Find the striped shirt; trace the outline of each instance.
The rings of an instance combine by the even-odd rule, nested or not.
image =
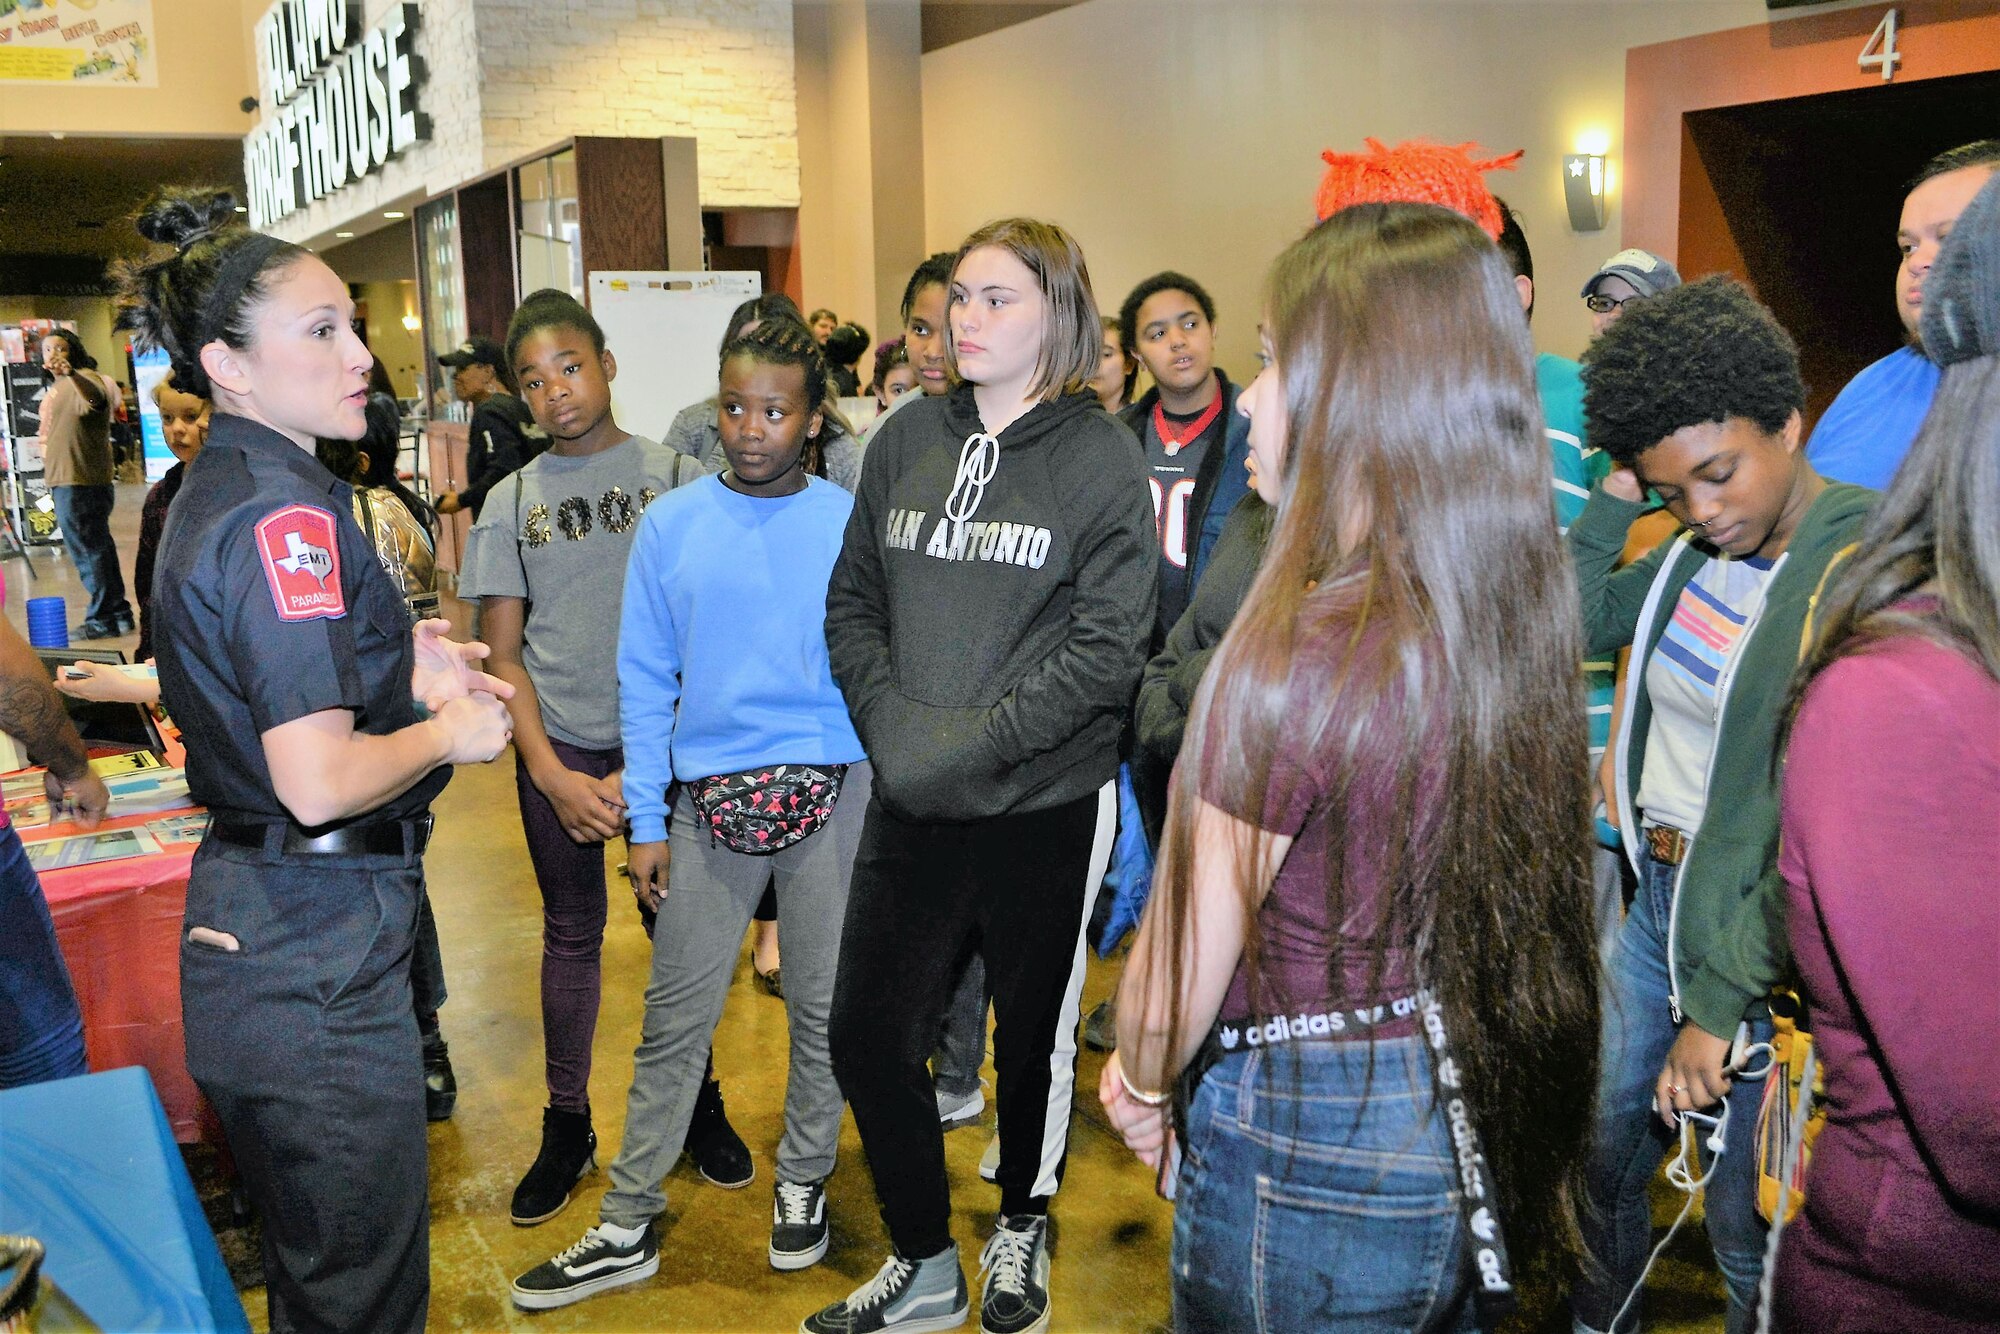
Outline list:
[[[1550,450],[1554,507],[1559,530],[1564,532],[1581,512],[1595,484],[1609,472],[1609,457],[1586,444],[1583,405],[1583,387],[1577,362],[1543,352],[1536,360],[1537,387],[1544,414],[1546,439]],[[1593,773],[1609,740],[1615,683],[1615,657],[1584,662],[1591,764]],[[1620,846],[1617,831],[1600,819],[1597,823],[1598,840],[1608,847]]]
[[[1682,591],[1668,625],[1646,667],[1646,685],[1654,708],[1637,802],[1648,822],[1666,824],[1691,832],[1699,829],[1706,800],[1707,772],[1725,696],[1730,661],[1762,607],[1776,562],[1764,559],[1711,558]]]

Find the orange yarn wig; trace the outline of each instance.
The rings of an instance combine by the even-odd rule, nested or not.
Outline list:
[[[1521,150],[1483,161],[1472,158],[1473,142],[1448,147],[1423,140],[1405,141],[1390,149],[1374,138],[1367,138],[1364,153],[1322,152],[1327,167],[1316,195],[1316,213],[1321,221],[1343,208],[1362,203],[1397,202],[1431,203],[1452,209],[1472,219],[1496,242],[1503,226],[1499,207],[1481,174],[1494,169],[1513,169],[1524,154]]]

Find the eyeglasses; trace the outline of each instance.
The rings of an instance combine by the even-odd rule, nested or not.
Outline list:
[[[1615,298],[1599,293],[1594,293],[1585,299],[1586,308],[1593,313],[1600,314],[1610,313],[1617,310],[1628,301],[1637,298]]]

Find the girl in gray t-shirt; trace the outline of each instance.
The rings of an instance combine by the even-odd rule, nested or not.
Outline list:
[[[514,1193],[510,1214],[517,1225],[533,1225],[559,1213],[595,1159],[588,1084],[601,984],[600,955],[608,903],[602,844],[625,833],[616,661],[625,565],[644,507],[660,494],[704,474],[696,460],[623,430],[612,415],[610,384],[618,368],[596,321],[575,298],[551,288],[531,295],[514,315],[507,334],[506,355],[537,423],[553,440],[548,450],[491,489],[467,545],[459,595],[478,599],[493,672],[511,682],[518,795],[526,840],[545,908],[541,984],[548,1104],[539,1154]],[[709,1180],[732,1187],[747,1184],[754,1172],[747,1150],[729,1126],[710,1068],[685,1145]]]

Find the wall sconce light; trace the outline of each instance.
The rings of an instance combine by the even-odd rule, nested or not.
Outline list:
[[[406,313],[401,320],[402,325],[408,334],[415,335],[421,326],[421,321],[415,313]]]
[[[1563,160],[1563,182],[1570,223],[1573,230],[1581,232],[1602,230],[1605,222],[1606,160],[1603,154],[1577,153],[1566,155]]]

